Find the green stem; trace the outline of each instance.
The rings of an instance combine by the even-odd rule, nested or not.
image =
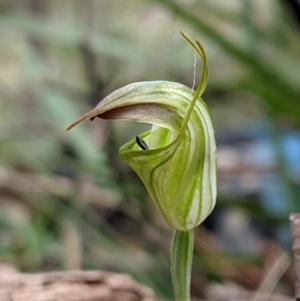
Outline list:
[[[181,231],[175,230],[174,232],[172,244],[171,263],[171,271],[174,291],[175,293],[175,301],[190,301],[190,292],[191,272],[193,255],[194,237],[193,230],[185,231]]]

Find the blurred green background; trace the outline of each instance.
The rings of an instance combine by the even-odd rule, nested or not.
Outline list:
[[[219,185],[218,204],[212,216],[196,231],[195,256],[192,289],[193,297],[202,297],[208,284],[230,280],[252,289],[258,289],[271,254],[275,256],[290,249],[288,214],[293,211],[300,211],[300,61],[300,1],[296,0],[160,0],[118,0],[1,0],[0,8],[0,262],[10,264],[26,272],[78,269],[100,269],[132,274],[135,279],[152,287],[161,299],[173,299],[169,267],[169,253],[172,230],[165,224],[138,178],[118,157],[118,149],[125,142],[148,129],[148,125],[97,120],[85,123],[67,133],[66,127],[77,118],[94,107],[100,100],[115,89],[132,82],[148,80],[165,80],[178,81],[192,88],[194,76],[194,52],[179,34],[179,29],[200,40],[206,50],[209,62],[210,80],[204,98],[211,110],[215,126],[219,152]],[[291,293],[292,281],[287,272],[281,281],[282,291]],[[196,77],[198,79],[201,65],[198,59]]]

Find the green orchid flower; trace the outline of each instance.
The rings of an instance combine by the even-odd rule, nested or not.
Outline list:
[[[169,225],[175,229],[182,231],[190,230],[200,224],[210,213],[214,207],[216,198],[216,147],[213,127],[209,110],[201,97],[207,84],[208,76],[207,63],[204,50],[198,41],[194,42],[184,34],[183,35],[196,50],[203,60],[203,70],[201,82],[196,92],[182,84],[164,81],[141,82],[130,84],[115,91],[105,98],[92,110],[73,123],[67,130],[86,120],[98,117],[104,119],[120,119],[153,124],[152,129],[121,147],[120,155],[125,162],[134,169],[141,179]]]
[[[208,108],[201,97],[206,87],[208,79],[208,73],[206,55],[202,46],[198,41],[194,41],[182,32],[181,35],[193,46],[203,61],[201,81],[196,91],[178,83],[163,81],[140,82],[131,84],[114,91],[103,100],[92,110],[70,125],[69,130],[83,121],[97,117],[104,119],[121,120],[127,120],[153,124],[152,129],[142,134],[121,147],[120,155],[123,159],[139,176],[168,224],[175,229],[173,238],[171,271],[176,301],[190,301],[189,291],[193,249],[193,228],[200,224],[211,212],[214,207],[216,199],[216,146],[212,121]]]

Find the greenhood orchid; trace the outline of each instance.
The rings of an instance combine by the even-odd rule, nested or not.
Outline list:
[[[138,136],[121,147],[120,155],[127,164],[138,174],[168,224],[175,229],[172,243],[171,270],[176,301],[190,301],[190,284],[194,238],[192,229],[201,223],[210,213],[214,207],[216,199],[216,145],[211,117],[208,109],[201,97],[206,87],[208,79],[207,61],[204,49],[198,41],[194,41],[182,32],[184,37],[193,47],[203,60],[201,81],[196,91],[178,83],[162,81],[141,82],[130,84],[115,91],[109,95],[94,108],[69,126],[68,130],[86,120],[98,117],[103,119],[126,120],[152,124],[152,129]]]
[[[216,193],[216,147],[213,127],[210,114],[206,105],[201,97],[206,87],[208,79],[208,73],[206,56],[203,48],[198,41],[192,41],[189,37],[182,33],[185,38],[196,50],[203,60],[202,79],[196,91],[178,83],[163,81],[139,82],[130,84],[115,91],[109,95],[92,110],[73,123],[67,130],[86,120],[98,117],[104,119],[120,119],[153,124],[152,129],[121,147],[120,156],[138,174],[169,225],[175,229],[182,231],[190,230],[200,224],[210,213],[215,205]],[[142,142],[145,147],[140,147]]]

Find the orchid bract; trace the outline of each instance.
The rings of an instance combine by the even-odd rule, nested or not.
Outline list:
[[[216,147],[213,127],[209,110],[201,97],[207,85],[208,75],[206,56],[203,48],[198,41],[192,41],[189,37],[182,33],[185,38],[196,50],[203,60],[202,75],[201,81],[196,91],[178,83],[165,81],[137,82],[118,89],[109,95],[92,110],[73,123],[68,129],[88,119],[99,117],[104,119],[127,120],[153,124],[152,129],[140,136],[149,148],[142,149],[135,138],[120,148],[120,157],[138,174],[169,225],[175,229],[182,231],[190,230],[200,224],[210,213],[215,205],[216,193]]]

